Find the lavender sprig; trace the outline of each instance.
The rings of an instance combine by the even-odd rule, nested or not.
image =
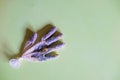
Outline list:
[[[30,37],[29,39],[26,43],[24,49],[25,49],[29,46],[34,44],[37,38],[37,33],[35,33],[31,36]]]
[[[56,43],[61,39],[63,35],[62,34],[58,34],[57,36],[54,35],[57,31],[56,27],[53,26],[41,39],[39,42],[35,43],[38,37],[38,34],[35,32],[26,43],[24,49],[25,50],[23,54],[17,59],[11,59],[10,62],[9,62],[12,67],[17,68],[20,66],[20,62],[21,60],[25,60],[34,62],[45,61],[49,59],[54,58],[58,56],[59,55],[55,53],[55,51],[63,47],[64,44],[62,43]],[[26,48],[30,48],[28,49],[26,51]]]

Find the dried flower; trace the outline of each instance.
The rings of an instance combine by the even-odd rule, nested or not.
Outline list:
[[[10,62],[10,65],[14,68],[19,68],[20,64],[21,59],[22,60],[25,60],[35,62],[46,61],[46,60],[54,58],[58,56],[59,55],[53,52],[61,48],[61,46],[62,48],[64,44],[62,43],[56,43],[61,39],[63,35],[61,33],[57,35],[54,35],[56,31],[56,27],[52,26],[52,28],[42,37],[40,41],[36,43],[37,37],[38,39],[38,35],[35,31],[35,34],[34,32],[26,43],[24,47],[24,51],[23,53],[19,58],[15,59],[10,59],[9,64]]]

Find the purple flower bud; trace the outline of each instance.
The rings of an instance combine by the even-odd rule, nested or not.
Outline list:
[[[35,33],[29,38],[30,39],[26,42],[25,47],[24,49],[33,44],[34,44],[37,38],[37,33]]]
[[[56,36],[52,36],[52,37],[47,39],[46,41],[46,45],[49,45],[57,41],[62,38],[62,36],[64,35],[60,34]]]
[[[43,36],[42,39],[42,40],[46,40],[48,38],[56,32],[56,27],[53,26],[48,33]]]

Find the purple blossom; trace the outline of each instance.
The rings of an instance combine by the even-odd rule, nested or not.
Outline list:
[[[46,60],[54,58],[58,56],[55,51],[56,51],[64,46],[64,44],[59,40],[62,38],[63,34],[54,35],[57,31],[56,27],[54,26],[52,26],[52,27],[46,34],[42,36],[41,40],[36,43],[37,37],[38,39],[38,34],[36,32],[31,35],[31,37],[27,40],[29,41],[26,41],[24,48],[25,51],[24,52],[19,58],[17,61],[17,59],[12,59],[10,60],[10,64],[14,66],[13,67],[17,65],[18,63],[15,62],[20,62],[19,60],[24,60],[22,59],[29,61],[36,61],[34,62],[38,61],[36,62],[42,61],[46,61]]]

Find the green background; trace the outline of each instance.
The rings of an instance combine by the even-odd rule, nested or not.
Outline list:
[[[0,80],[120,80],[120,1],[118,0],[0,0]],[[59,51],[60,57],[57,59],[45,62],[36,63],[26,62],[27,61],[22,62],[22,66],[18,69],[17,70],[13,69],[9,66],[7,56],[15,54],[17,54],[19,51],[20,46],[25,34],[25,31],[28,26],[32,26],[33,30],[35,31],[41,28],[48,23],[51,23],[57,26],[58,30],[59,28],[64,35],[64,36],[63,40],[66,44],[65,48]]]

